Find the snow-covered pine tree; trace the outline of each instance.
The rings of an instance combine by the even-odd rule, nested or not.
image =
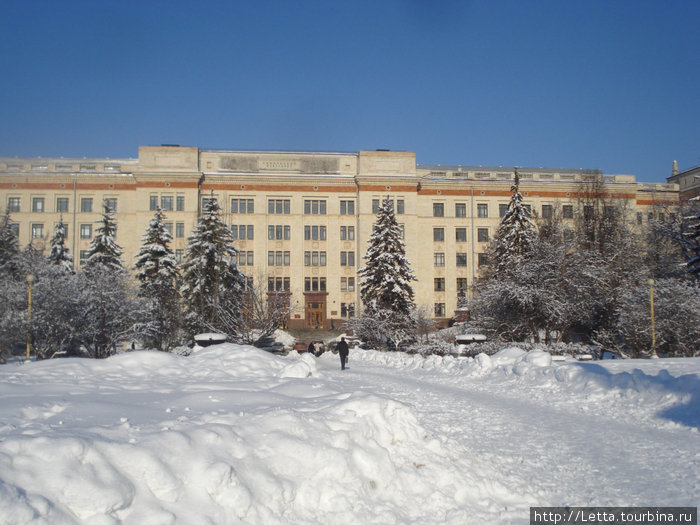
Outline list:
[[[188,244],[182,267],[182,282],[180,290],[186,310],[186,320],[189,330],[200,331],[215,329],[230,332],[236,323],[234,317],[241,317],[245,279],[245,275],[237,269],[236,259],[238,251],[233,245],[233,240],[229,229],[220,217],[220,208],[213,196],[207,202],[196,226],[188,240]]]
[[[19,266],[19,261],[20,251],[17,237],[12,227],[9,211],[4,214],[0,223],[0,273],[15,276]]]
[[[61,215],[59,221],[56,225],[53,236],[50,241],[51,246],[51,250],[48,256],[49,261],[53,264],[70,273],[73,273],[73,258],[69,251],[69,250],[65,243],[66,239],[66,228]]]
[[[410,283],[416,279],[405,253],[405,245],[401,237],[401,231],[396,219],[392,200],[387,196],[378,211],[377,220],[373,227],[372,233],[368,241],[369,247],[364,257],[366,264],[358,271],[361,299],[366,309],[373,310],[383,309],[393,312],[408,315],[413,307],[414,293]]]
[[[146,332],[149,343],[161,350],[166,350],[176,342],[179,323],[179,293],[177,289],[178,275],[177,264],[169,244],[172,240],[172,235],[164,224],[165,214],[158,208],[143,237],[143,243],[140,250],[136,255],[135,268],[137,272],[136,277],[139,281],[139,295],[150,300],[153,311],[151,317],[151,322]]]
[[[97,264],[102,265],[113,270],[124,271],[121,256],[123,252],[122,248],[115,243],[116,229],[116,224],[113,218],[113,213],[108,204],[104,202],[101,224],[97,229],[95,237],[92,239],[85,265],[85,270],[88,271]]]
[[[514,181],[511,188],[512,194],[508,209],[499,226],[489,250],[489,257],[492,275],[497,276],[514,271],[522,257],[526,254],[536,237],[536,226],[530,218],[530,210],[523,203],[523,197],[519,189],[519,175],[516,167],[514,171]]]

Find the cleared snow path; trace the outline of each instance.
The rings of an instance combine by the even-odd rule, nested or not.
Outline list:
[[[466,454],[491,470],[493,482],[512,490],[516,500],[521,494],[523,506],[534,497],[537,505],[604,506],[641,506],[698,505],[700,501],[700,436],[696,430],[649,418],[636,422],[620,411],[626,407],[616,404],[613,409],[600,402],[600,414],[591,412],[596,406],[581,407],[586,401],[570,393],[549,404],[528,394],[527,389],[511,382],[503,392],[503,383],[490,383],[479,378],[461,378],[458,386],[452,377],[410,368],[389,368],[356,358],[351,361],[352,368],[336,377],[350,391],[364,390],[388,396],[409,406],[417,415],[420,424],[442,439],[448,447],[463,447]],[[324,366],[331,368],[335,361],[326,360]]]

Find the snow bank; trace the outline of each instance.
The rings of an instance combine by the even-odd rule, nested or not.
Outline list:
[[[679,424],[693,428],[700,429],[700,411],[696,408],[700,395],[700,358],[680,358],[649,360],[616,360],[581,362],[572,360],[554,361],[549,353],[539,350],[526,351],[512,346],[491,356],[480,354],[475,357],[430,356],[410,355],[403,353],[355,350],[351,351],[351,359],[378,363],[388,367],[421,370],[426,374],[435,374],[440,382],[449,381],[460,383],[478,378],[493,383],[502,383],[504,394],[510,389],[517,389],[520,396],[526,390],[528,396],[550,403],[557,403],[557,396],[562,393],[575,394],[576,398],[565,396],[573,411],[606,410],[613,406],[624,406],[623,414],[632,419],[642,417],[659,417],[663,423]]]
[[[373,394],[342,392],[319,374],[316,360],[308,354],[281,358],[248,346],[222,344],[200,349],[188,358],[159,352],[131,352],[102,360],[66,359],[33,363],[18,367],[0,367],[0,470],[0,524],[29,523],[73,524],[166,523],[463,523],[473,519],[475,510],[484,509],[484,515],[506,507],[513,495],[489,479],[489,472],[429,435],[406,405]],[[526,512],[513,503],[513,512]]]

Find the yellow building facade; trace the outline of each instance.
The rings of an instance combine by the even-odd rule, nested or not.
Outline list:
[[[355,314],[360,304],[357,270],[361,267],[379,202],[388,196],[394,203],[397,220],[403,226],[407,255],[418,280],[414,285],[416,304],[427,306],[437,319],[449,319],[456,311],[458,289],[468,289],[477,277],[489,240],[494,234],[511,196],[513,168],[416,165],[415,152],[363,151],[352,153],[319,153],[228,151],[176,146],[140,146],[137,159],[0,158],[0,201],[3,213],[8,210],[21,244],[46,250],[59,218],[68,226],[68,245],[79,268],[97,228],[104,201],[114,210],[118,229],[117,242],[124,250],[124,266],[131,267],[145,231],[157,207],[163,208],[174,239],[171,247],[178,258],[184,257],[188,237],[196,223],[206,198],[216,198],[235,238],[240,269],[257,281],[267,281],[268,292],[285,292],[289,301],[291,327],[330,327]],[[631,221],[642,223],[658,204],[678,201],[678,184],[639,184],[632,175],[607,175],[594,170],[520,169],[521,188],[525,201],[538,216],[559,215],[572,224],[582,212],[581,193],[586,184],[603,183],[607,202],[622,203]]]

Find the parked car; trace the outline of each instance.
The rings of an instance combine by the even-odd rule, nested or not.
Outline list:
[[[254,346],[263,350],[273,353],[283,353],[286,349],[283,343],[278,341],[271,337],[264,337],[255,342]]]
[[[216,333],[202,333],[194,336],[195,346],[204,347],[224,343],[228,340],[226,334]]]
[[[301,353],[302,352],[306,352],[308,348],[307,344],[303,342],[297,342],[293,345],[293,349]]]

